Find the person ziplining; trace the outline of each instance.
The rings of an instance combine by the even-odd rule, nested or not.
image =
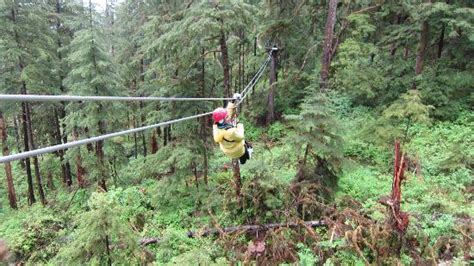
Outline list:
[[[233,100],[228,103],[226,108],[218,108],[213,111],[212,116],[214,122],[213,127],[213,137],[215,142],[219,144],[220,148],[224,154],[232,159],[236,159],[238,158],[241,164],[245,164],[247,160],[251,158],[253,150],[252,146],[245,140],[243,124],[238,122],[237,117],[235,101],[240,100],[241,96],[240,94],[235,94]]]

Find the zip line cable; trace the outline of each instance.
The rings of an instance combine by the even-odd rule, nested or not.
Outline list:
[[[212,112],[208,112],[191,116],[168,121],[156,124],[122,131],[113,133],[106,134],[101,136],[93,137],[85,139],[47,147],[33,150],[32,151],[24,152],[7,156],[0,157],[0,163],[6,163],[15,160],[19,160],[39,155],[69,148],[77,146],[91,143],[111,138],[142,131],[149,129],[153,129],[158,127],[167,125],[188,120],[205,116],[212,114]]]
[[[209,115],[214,112],[208,112],[163,122],[156,124],[126,130],[89,138],[51,146],[6,156],[0,157],[0,163],[7,163],[15,160],[19,160],[47,153],[63,150],[77,146],[91,143],[128,134],[139,132],[164,126]],[[246,87],[242,91],[242,99],[236,104],[239,105],[247,95],[250,88],[252,88],[259,80],[262,76],[264,71],[270,60],[270,56],[262,65]],[[223,100],[228,99],[232,100],[235,98],[164,98],[167,99],[216,99]],[[151,98],[149,97],[126,97],[104,96],[92,96],[90,97],[123,98]],[[18,95],[20,96],[43,96],[41,95]],[[4,95],[0,95],[0,100],[4,100]],[[89,97],[87,96],[67,96],[70,97]],[[45,101],[54,101],[52,100],[42,100]],[[59,98],[64,96],[55,96]],[[9,100],[14,101],[11,97]],[[161,97],[153,97],[156,98],[163,98]],[[51,95],[46,97],[52,97]],[[13,96],[18,96],[16,95],[10,95]],[[20,99],[15,99],[16,101]]]
[[[255,86],[263,74],[264,71],[266,67],[270,61],[271,57],[271,55],[269,55],[269,56],[267,59],[263,64],[259,70],[254,77],[242,92],[242,98],[238,101],[237,106],[241,104],[248,94],[248,90]]]
[[[84,96],[62,95],[52,95],[12,94],[0,94],[0,101],[11,101],[34,102],[44,102],[77,101],[213,101],[232,100],[232,98],[220,98],[216,97],[212,98],[203,98],[181,97],[137,97],[115,96]]]

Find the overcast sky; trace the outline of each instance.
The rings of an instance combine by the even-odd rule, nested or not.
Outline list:
[[[98,9],[99,10],[104,11],[105,9],[106,4],[106,0],[92,0],[92,1],[96,6]],[[123,1],[121,0],[116,1],[117,4]]]

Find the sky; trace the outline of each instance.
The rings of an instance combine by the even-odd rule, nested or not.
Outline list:
[[[105,11],[106,1],[107,0],[92,0],[92,1],[96,6],[99,9],[103,11],[104,9]]]
[[[99,10],[104,11],[105,9],[106,4],[106,0],[93,0],[91,1],[95,4],[98,9]],[[123,1],[121,0],[117,0],[116,3],[116,5],[121,2]]]

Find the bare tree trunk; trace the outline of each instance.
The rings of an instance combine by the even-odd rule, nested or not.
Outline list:
[[[53,179],[53,175],[51,171],[52,170],[48,170],[47,179],[47,185],[46,183],[47,187],[51,190],[54,190],[55,188]]]
[[[235,189],[237,201],[240,208],[242,207],[242,197],[241,193],[242,185],[240,170],[240,164],[239,159],[234,159],[232,160],[233,172],[233,176],[235,185]]]
[[[444,46],[444,42],[445,28],[445,24],[443,24],[442,27],[440,35],[440,38],[438,44],[438,48],[437,57],[438,59],[441,58],[442,53]]]
[[[144,82],[144,59],[142,58],[140,62],[140,77],[141,85],[143,88]],[[143,114],[144,104],[141,100],[139,104],[140,104],[141,122],[141,126],[145,126],[146,116]],[[147,156],[147,152],[146,139],[145,132],[143,132],[141,133],[142,137],[143,153],[145,158]],[[143,96],[142,94],[139,96]]]
[[[72,186],[72,182],[70,172],[70,168],[68,169],[65,162],[64,156],[64,152],[63,150],[59,150],[57,154],[59,156],[61,167],[62,179],[64,184],[68,187]],[[60,123],[57,109],[55,109],[54,117],[55,131],[54,136],[56,144],[62,144],[61,134]]]
[[[10,162],[6,162],[4,165],[5,169],[7,185],[7,191],[9,202],[10,207],[13,209],[17,209],[17,205],[15,188],[14,188],[12,171]],[[7,136],[6,123],[2,113],[0,110],[0,138],[2,142],[2,152],[3,156],[8,156],[9,154],[9,150],[7,142]]]
[[[219,42],[220,42],[221,57],[221,61],[223,68],[223,72],[224,76],[223,80],[224,92],[225,97],[231,97],[231,93],[230,74],[230,67],[228,55],[228,50],[226,42],[225,33],[221,30]]]
[[[329,0],[328,12],[325,29],[325,36],[323,48],[322,62],[320,74],[320,89],[325,91],[328,87],[329,74],[329,70],[332,58],[331,58],[333,42],[334,30],[336,19],[336,13],[338,0]]]
[[[106,235],[104,241],[106,246],[107,258],[107,265],[111,266],[112,264],[110,248],[110,243],[108,235]]]
[[[419,42],[418,46],[416,59],[415,74],[417,75],[421,74],[423,70],[423,66],[425,57],[426,49],[428,43],[429,33],[429,26],[427,21],[423,21],[422,23]]]
[[[100,175],[98,185],[106,192],[107,190],[106,181],[107,171],[106,169],[107,167],[105,163],[105,158],[104,154],[103,145],[104,142],[105,141],[101,140],[96,143],[96,155],[98,160],[99,166],[99,171]],[[103,119],[98,122],[99,135],[104,135],[105,133],[105,125]],[[99,114],[101,111],[102,107],[103,106],[99,105]]]
[[[28,201],[30,205],[34,204],[36,201],[33,188],[33,181],[31,169],[31,165],[30,158],[28,157],[26,158],[25,159],[25,163],[27,176],[28,192]],[[22,102],[22,122],[23,138],[24,150],[25,152],[29,151],[29,147],[27,130],[26,119],[26,102]]]
[[[84,187],[85,185],[84,178],[85,170],[82,165],[82,160],[80,150],[78,147],[79,150],[77,154],[75,159],[76,167],[76,176],[79,187]],[[72,132],[74,142],[78,140],[78,135],[77,128],[74,128]]]
[[[67,134],[61,134],[61,126],[64,133],[66,126],[64,123],[60,124],[60,120],[63,119],[66,115],[64,102],[61,102],[61,106],[57,107],[57,114],[55,114],[55,117],[57,125],[57,135],[56,140],[57,144],[67,143]],[[71,169],[69,161],[64,159],[64,155],[68,150],[61,150],[57,153],[59,154],[62,171],[63,181],[69,188],[72,184]],[[56,8],[57,18],[56,22],[57,42],[57,55],[61,64],[63,60],[61,49],[63,46],[61,39],[61,35],[60,31],[61,27],[60,15],[62,6],[60,0],[56,0]],[[63,84],[64,76],[62,73],[60,73],[59,88],[62,93],[64,93],[65,89]]]
[[[168,136],[169,126],[165,126],[163,129],[163,146],[166,146],[168,142]]]
[[[201,120],[201,138],[203,142],[203,149],[204,147],[203,156],[203,169],[204,167],[203,174],[204,180],[206,185],[208,185],[208,162],[207,141],[207,126],[208,122],[207,117],[202,117]],[[205,78],[205,60],[204,56],[205,52],[204,47],[201,52],[202,57],[201,68],[201,91],[202,89],[201,96],[205,98],[205,89],[206,85]]]
[[[278,50],[277,51],[275,47],[273,48],[271,53],[272,57],[270,67],[270,87],[267,98],[267,106],[266,123],[269,124],[275,121],[275,107],[274,109],[275,102],[274,104],[275,98],[275,86],[274,84],[276,81],[277,56]]]
[[[43,205],[46,205],[47,203],[42,183],[42,179],[40,170],[39,165],[38,157],[37,156],[33,156],[34,169],[38,192],[40,197],[40,199]],[[31,109],[29,104],[27,102],[26,106],[27,114],[26,112],[27,129],[29,144],[31,150],[35,150],[36,148],[33,136],[31,117]],[[26,84],[23,82],[25,90],[26,92]]]
[[[18,121],[17,118],[17,116],[14,116],[13,121],[14,125],[15,137],[16,143],[16,147],[19,153],[21,150],[21,141],[20,134],[19,121],[21,120],[21,116],[18,117]],[[25,160],[20,160],[20,165],[22,169],[25,169]]]
[[[156,134],[155,129],[152,133],[151,142],[151,154],[155,154],[158,150],[158,144],[156,136]]]
[[[203,176],[205,184],[208,185],[208,171],[209,167],[208,160],[208,150],[206,142],[204,145],[203,163]]]
[[[138,138],[137,133],[134,133],[134,158],[136,159],[138,156]],[[136,128],[138,127],[136,120],[136,118],[134,114],[133,117],[133,127]]]

